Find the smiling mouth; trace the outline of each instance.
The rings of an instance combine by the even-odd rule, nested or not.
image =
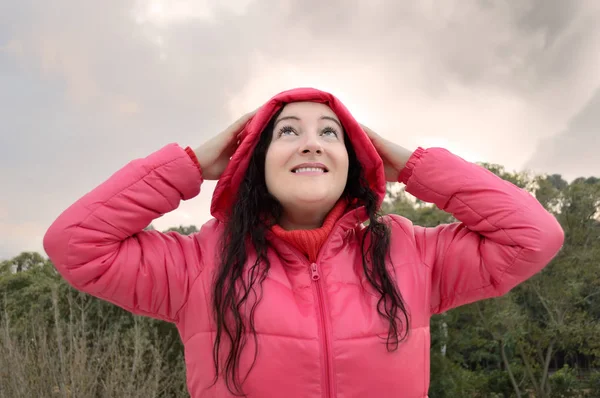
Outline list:
[[[328,172],[328,170],[326,169],[321,168],[317,167],[302,167],[292,170],[292,172],[298,174],[311,173],[319,173],[323,174]]]

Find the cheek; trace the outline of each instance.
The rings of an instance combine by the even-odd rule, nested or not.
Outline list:
[[[291,156],[295,153],[294,148],[289,145],[278,143],[273,143],[268,149],[266,153],[265,162],[265,166],[267,170],[274,171],[282,171],[287,165]]]
[[[344,187],[346,186],[348,181],[349,163],[349,159],[346,151],[344,150],[343,155],[342,153],[338,159],[339,183],[340,187]]]
[[[343,174],[347,175],[349,167],[349,158],[347,152],[344,147],[344,150],[339,152],[336,157],[339,171]]]
[[[265,159],[265,180],[268,190],[272,193],[272,189],[278,185],[276,180],[281,177],[280,176],[281,171],[284,164],[284,160],[281,151],[278,151],[277,148],[270,147],[267,151]]]
[[[265,181],[268,189],[270,190],[270,186],[272,185],[272,171],[274,170],[273,159],[271,155],[270,156],[270,151],[267,151],[267,153],[265,159],[265,171],[264,169],[265,177]]]

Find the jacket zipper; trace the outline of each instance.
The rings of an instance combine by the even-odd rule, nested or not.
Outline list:
[[[323,338],[324,354],[325,359],[324,372],[325,387],[326,397],[332,397],[331,386],[332,378],[330,374],[331,369],[330,352],[329,331],[327,327],[328,325],[325,313],[324,294],[322,284],[320,281],[320,276],[317,263],[311,263],[311,279],[315,282],[317,293],[317,297],[319,310],[319,314],[321,319],[321,329]]]
[[[317,297],[320,319],[321,317],[321,330],[323,337],[323,341],[325,360],[325,365],[323,370],[325,383],[326,398],[334,397],[333,390],[333,385],[331,371],[332,367],[330,342],[327,318],[325,314],[324,294],[322,284],[320,281],[320,275],[318,269],[318,263],[322,253],[331,238],[335,233],[339,227],[341,219],[348,217],[350,213],[346,213],[334,226],[323,243],[317,255],[316,262],[310,263],[306,258],[303,253],[280,238],[276,238],[284,243],[291,251],[295,253],[299,260],[310,265],[311,278],[315,285],[317,292]]]

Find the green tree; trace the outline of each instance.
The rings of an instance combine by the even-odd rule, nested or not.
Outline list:
[[[481,164],[493,173],[535,195],[542,204],[555,215],[565,230],[566,238],[564,247],[558,255],[544,270],[503,297],[481,301],[433,317],[431,321],[432,347],[431,356],[431,397],[467,396],[469,390],[520,397],[533,392],[539,397],[551,397],[555,388],[557,394],[565,394],[570,377],[578,371],[578,364],[583,360],[582,366],[590,366],[599,358],[600,304],[600,225],[598,219],[600,202],[598,178],[580,178],[569,184],[559,175],[533,175],[529,173],[509,172],[499,165]],[[403,215],[418,225],[433,226],[454,220],[434,206],[422,203],[401,189],[389,188],[385,210]],[[571,366],[553,376],[551,371],[564,365]]]

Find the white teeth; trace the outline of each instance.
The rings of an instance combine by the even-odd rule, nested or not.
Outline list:
[[[299,168],[293,171],[296,173],[309,172],[324,172],[324,169],[320,168]]]

